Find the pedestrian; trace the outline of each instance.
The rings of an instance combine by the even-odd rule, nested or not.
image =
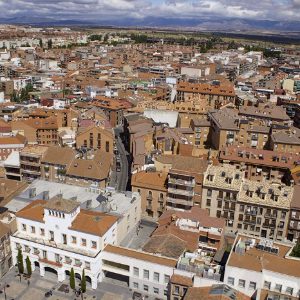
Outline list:
[[[28,280],[27,282],[28,288],[30,284],[30,280]]]

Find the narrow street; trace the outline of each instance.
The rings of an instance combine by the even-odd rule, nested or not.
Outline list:
[[[126,189],[127,184],[128,180],[128,166],[127,153],[125,149],[121,139],[119,135],[117,135],[116,140],[116,147],[117,147],[120,159],[120,165],[121,167],[119,172],[117,172],[117,190],[120,191],[125,191]]]

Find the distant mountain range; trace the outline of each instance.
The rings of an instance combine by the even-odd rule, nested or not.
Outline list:
[[[204,17],[194,18],[171,18],[149,17],[141,19],[134,19],[130,18],[102,20],[75,20],[71,19],[67,20],[58,20],[51,18],[43,18],[23,16],[12,18],[4,18],[0,19],[0,23],[5,24],[19,24],[41,26],[105,26],[128,27],[143,27],[162,28],[185,29],[185,28],[197,30],[212,31],[221,31],[242,32],[257,31],[280,32],[296,32],[300,33],[300,21],[283,21],[255,20],[232,18],[209,17],[203,18]]]

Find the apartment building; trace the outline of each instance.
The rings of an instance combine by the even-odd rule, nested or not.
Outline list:
[[[224,245],[225,220],[221,218],[210,217],[208,211],[197,206],[193,206],[190,211],[181,211],[169,209],[162,214],[158,221],[158,226],[152,234],[150,239],[143,248],[145,251],[164,256],[178,259],[187,251],[195,252],[196,251],[209,253],[214,258],[218,250],[221,250]]]
[[[290,125],[292,124],[292,120],[290,118],[287,114],[285,108],[281,106],[277,106],[273,104],[269,103],[258,102],[257,105],[253,106],[243,106],[239,108],[239,112],[238,114],[243,117],[249,118],[253,118],[259,120],[271,121],[273,124]]]
[[[104,111],[110,122],[112,127],[122,126],[123,124],[123,116],[124,110],[132,106],[128,106],[128,102],[110,98],[97,96],[93,102],[92,101],[92,105],[102,109]]]
[[[114,134],[112,130],[106,129],[99,126],[93,126],[89,128],[79,129],[76,136],[76,148],[80,149],[84,148],[85,149],[92,149],[94,150],[101,149],[104,151],[112,154],[113,153],[114,145]]]
[[[67,170],[70,165],[75,158],[76,154],[75,150],[71,149],[72,148],[64,147],[53,146],[48,148],[41,160],[41,178],[45,180],[60,182],[64,180]]]
[[[22,180],[27,181],[33,181],[33,180],[41,177],[42,173],[41,162],[49,147],[45,146],[32,145],[30,146],[26,146],[20,153],[20,171],[22,179]]]
[[[270,149],[281,152],[299,154],[300,152],[300,129],[295,127],[292,127],[284,130],[276,131],[272,132],[270,139]]]
[[[217,166],[209,166],[204,175],[202,201],[201,207],[207,209],[211,216],[222,217],[226,218],[226,225],[228,229],[236,230],[259,237],[267,238],[271,238],[275,240],[282,240],[286,238],[289,216],[290,206],[294,191],[292,186],[288,186],[277,180],[265,180],[261,182],[245,179],[244,172],[235,166],[224,164]]]
[[[15,134],[12,133],[8,134],[0,135],[0,160],[2,161],[6,160],[9,155],[14,151],[19,151],[23,149],[25,147],[26,143],[26,138],[19,134]]]
[[[12,130],[26,137],[28,141],[28,144],[52,145],[58,145],[58,126],[56,117],[49,117],[47,118],[39,118],[23,120],[18,120],[11,122]]]
[[[199,119],[193,118],[190,123],[190,127],[193,131],[193,144],[195,147],[203,149],[204,148],[208,148],[210,144],[210,122],[206,119],[205,118]]]
[[[297,164],[300,156],[290,153],[288,156],[287,153],[275,151],[265,150],[260,150],[251,148],[235,146],[229,146],[222,149],[219,153],[219,161],[223,163],[229,163],[237,166],[241,165],[244,171],[245,171],[244,175],[246,179],[258,181],[270,180],[271,179],[280,180],[289,183],[290,179],[289,176],[291,168],[292,170]]]
[[[155,219],[158,219],[166,209],[167,182],[167,173],[163,172],[149,171],[142,171],[136,173],[132,175],[131,183],[133,192],[138,192],[141,197],[141,208],[143,216],[148,216]]]
[[[211,146],[215,149],[219,150],[227,147],[231,145],[249,147],[257,149],[265,149],[268,145],[269,136],[271,128],[265,121],[261,120],[254,121],[250,121],[244,117],[238,116],[237,110],[231,109],[226,109],[213,111],[209,113],[209,116],[211,124]]]
[[[77,158],[73,159],[68,168],[65,174],[66,175],[62,175],[62,179],[69,184],[83,186],[88,187],[92,186],[96,188],[105,188],[108,182],[109,177],[111,172],[112,160],[113,156],[109,153],[101,150],[97,150],[90,156],[85,159]]]
[[[106,244],[116,244],[117,236],[117,227],[118,217],[112,215],[91,211],[81,209],[79,203],[73,200],[68,200],[57,197],[55,197],[47,201],[43,200],[37,200],[33,201],[23,209],[16,213],[17,221],[17,230],[11,237],[11,244],[13,264],[16,264],[16,260],[18,249],[22,250],[24,261],[28,255],[31,261],[33,270],[39,267],[40,275],[44,276],[46,272],[53,272],[57,274],[59,282],[64,280],[70,275],[70,271],[73,266],[76,276],[81,276],[83,268],[85,271],[86,279],[95,290],[97,283],[102,280],[101,266],[102,262],[100,257]]]
[[[168,208],[173,208],[189,210],[192,206],[201,204],[202,192],[202,188],[203,174],[206,170],[207,166],[207,160],[204,158],[199,158],[188,156],[179,155],[171,157],[171,163],[172,167],[169,169],[168,176],[168,183],[167,202],[166,204]],[[166,163],[169,163],[169,158],[166,156],[162,156],[156,159],[161,163],[165,160]]]
[[[288,240],[296,242],[299,241],[300,237],[300,206],[299,197],[300,189],[300,185],[295,185],[294,188],[294,192],[291,203],[289,216],[289,220],[287,236]]]
[[[2,278],[5,273],[9,270],[12,265],[12,260],[10,244],[10,232],[11,232],[8,226],[7,226],[1,222],[0,223],[0,278]]]
[[[225,267],[224,283],[253,299],[261,300],[274,299],[290,299],[294,300],[299,298],[299,292],[300,262],[298,258],[292,257],[290,255],[293,245],[280,242],[275,242],[264,239],[253,238],[252,236],[237,234],[235,241]]]
[[[210,104],[216,109],[221,107],[231,102],[234,103],[235,93],[233,85],[229,83],[230,84],[220,83],[218,80],[213,83],[199,83],[179,82],[177,85],[177,101],[185,101],[193,99],[199,99],[204,96],[209,100]]]

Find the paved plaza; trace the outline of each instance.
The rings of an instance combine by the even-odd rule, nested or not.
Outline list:
[[[40,300],[44,299],[55,300],[82,300],[81,296],[77,297],[71,289],[68,293],[58,290],[64,284],[68,286],[70,282],[66,281],[58,283],[55,274],[46,273],[45,277],[40,277],[38,269],[35,271],[29,279],[30,283],[28,285],[28,279],[24,277],[20,278],[15,268],[13,268],[1,279],[0,286],[1,293],[0,296],[0,300],[5,300],[4,287],[5,285],[6,300]],[[128,288],[113,284],[109,282],[104,282],[99,284],[98,285],[98,289],[94,290],[87,286],[87,292],[84,294],[83,299],[88,300],[127,300],[132,299],[132,293]],[[45,293],[50,290],[53,290],[53,295],[48,298],[45,297]],[[76,282],[76,287],[79,288],[79,281]]]

